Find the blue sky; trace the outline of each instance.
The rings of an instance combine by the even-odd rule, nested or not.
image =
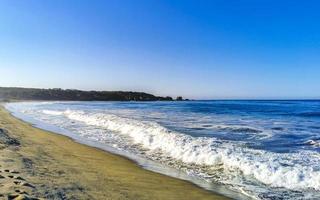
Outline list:
[[[89,90],[130,90],[150,92],[159,95],[182,95],[189,98],[205,99],[212,98],[320,98],[320,2],[316,1],[228,0],[195,1],[181,0],[86,0],[30,0],[26,1],[10,0],[1,0],[0,8],[0,85],[49,88],[73,88]]]

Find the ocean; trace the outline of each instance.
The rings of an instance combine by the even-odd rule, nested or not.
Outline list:
[[[86,144],[113,151],[137,161],[145,168],[189,180],[201,186],[237,199],[320,199],[320,101],[277,100],[216,100],[210,101],[152,102],[23,102],[6,104],[6,108],[11,111],[14,115],[39,127],[67,135]]]

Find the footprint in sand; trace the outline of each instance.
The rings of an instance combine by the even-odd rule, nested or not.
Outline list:
[[[28,195],[30,194],[23,189],[30,190],[30,188],[32,190],[36,187],[31,184],[27,182],[26,181],[23,177],[19,176],[20,172],[15,170],[9,169],[3,169],[5,170],[0,170],[0,178],[1,182],[0,187],[4,184],[9,186],[9,187],[13,187],[11,192],[9,191],[4,191],[5,193],[10,192],[8,195],[2,194],[0,194],[0,199],[4,198],[10,200],[40,200],[39,198],[35,198]],[[10,186],[10,184],[14,185]]]
[[[29,195],[21,194],[9,194],[8,196],[8,200],[39,200],[41,199],[31,197],[27,196]]]
[[[23,186],[33,188],[34,188],[36,187],[31,184],[27,182],[15,181],[14,180],[14,184]]]
[[[21,180],[25,180],[25,179],[19,176],[13,178],[16,178],[14,179]]]

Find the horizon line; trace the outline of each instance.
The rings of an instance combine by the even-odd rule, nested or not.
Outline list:
[[[185,98],[183,99],[187,99],[193,101],[289,101],[287,100],[294,101],[315,101],[320,100],[320,97],[219,97],[199,98],[185,97],[182,95],[174,95],[177,96],[181,96]],[[0,86],[0,88],[12,88],[33,89],[51,89],[72,90],[84,91],[91,92],[89,91],[103,92],[133,92],[151,94],[155,96],[170,97],[174,98],[173,97],[169,95],[165,95],[155,94],[151,92],[142,91],[138,90],[112,90],[82,89],[71,88],[51,87],[42,87],[44,88],[39,87],[11,86]]]

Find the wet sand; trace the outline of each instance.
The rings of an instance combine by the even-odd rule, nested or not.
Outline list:
[[[0,105],[0,199],[113,199],[132,199],[136,200],[141,199],[182,199],[186,200],[191,199],[209,199],[220,200],[228,198],[200,188],[189,182],[170,177],[143,169],[129,159],[78,143],[67,137],[35,128],[29,124],[13,117]]]

